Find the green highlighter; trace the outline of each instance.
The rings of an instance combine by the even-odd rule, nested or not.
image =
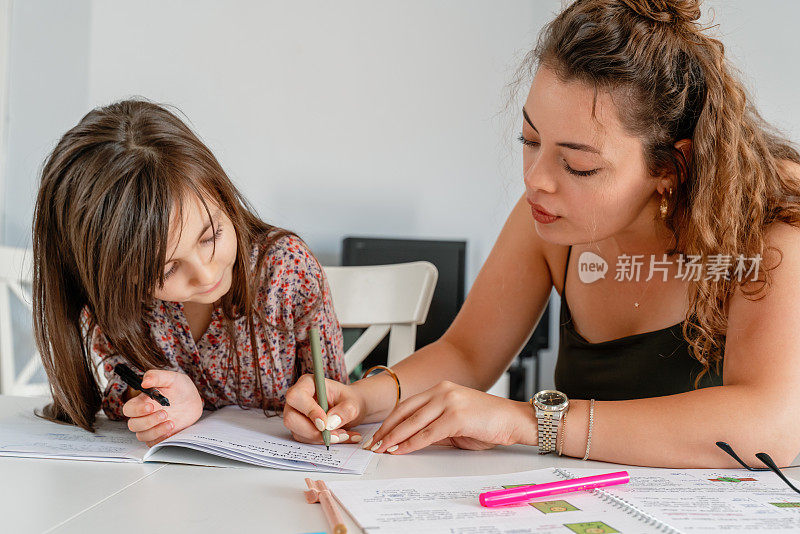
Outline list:
[[[313,363],[314,378],[317,401],[321,408],[327,413],[328,407],[323,366],[320,345],[320,333],[318,327],[312,327],[309,332]],[[323,442],[328,450],[330,449],[330,431],[326,429],[322,431]]]

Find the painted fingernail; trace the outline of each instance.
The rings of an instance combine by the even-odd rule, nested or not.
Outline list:
[[[373,453],[374,452],[381,446],[382,442],[382,440],[379,440],[378,442],[373,445],[370,449]]]
[[[324,430],[325,430],[325,423],[322,419],[318,418],[314,419],[314,423],[316,427],[320,432]]]
[[[362,439],[362,436],[359,434],[353,434],[355,435],[351,435],[350,438],[351,442],[355,443],[359,443]]]
[[[338,435],[338,441],[340,442],[344,442],[349,440],[349,435],[346,433],[342,433]]]
[[[330,443],[334,444],[339,442],[339,437],[336,435],[331,435],[330,438]]]
[[[371,437],[363,444],[362,448],[367,450],[372,442],[372,437]]]
[[[327,422],[326,429],[329,430],[333,430],[337,428],[341,425],[342,421],[340,417],[341,416],[335,415],[329,418]]]
[[[394,445],[386,449],[386,452],[391,453],[395,452],[399,447],[398,445]]]

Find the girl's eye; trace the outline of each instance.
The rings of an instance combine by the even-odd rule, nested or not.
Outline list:
[[[220,226],[219,225],[215,233],[210,237],[201,241],[201,243],[207,244],[217,240],[221,237],[222,231],[222,227]]]
[[[163,279],[165,280],[167,279],[174,274],[177,269],[177,263],[173,263],[169,270],[164,273]]]
[[[594,169],[583,171],[578,170],[574,169],[568,165],[565,160],[563,164],[566,171],[574,175],[584,177],[593,175],[597,173],[599,169]]]
[[[525,146],[536,147],[540,146],[538,142],[529,140],[525,138],[521,133],[517,138],[519,142],[520,142]]]

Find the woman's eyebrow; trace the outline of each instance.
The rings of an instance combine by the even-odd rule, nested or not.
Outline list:
[[[579,150],[594,153],[599,155],[601,154],[600,150],[590,145],[583,144],[579,143],[569,142],[559,142],[555,145],[575,150]],[[533,124],[524,107],[523,106],[522,111],[524,119],[530,126],[533,130],[539,133],[535,126]]]
[[[525,121],[538,133],[538,131],[533,124],[526,111],[524,107],[522,109],[522,113]]]

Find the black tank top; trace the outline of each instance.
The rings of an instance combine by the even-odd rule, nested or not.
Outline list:
[[[559,348],[555,374],[555,387],[571,398],[606,400],[622,400],[663,396],[694,390],[694,382],[703,367],[690,353],[690,346],[682,334],[683,322],[660,330],[632,335],[600,343],[590,343],[575,330],[566,297],[566,281],[571,251],[570,245],[561,294]],[[714,373],[713,368],[700,381],[699,387],[722,385],[722,375]]]

